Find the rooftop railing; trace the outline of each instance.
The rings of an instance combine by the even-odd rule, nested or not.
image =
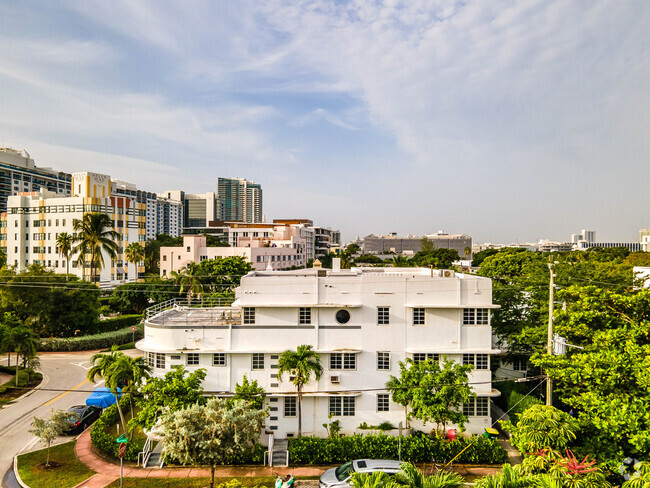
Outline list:
[[[232,299],[217,297],[211,297],[207,298],[195,298],[190,300],[175,298],[154,305],[146,310],[145,317],[147,321],[157,324],[173,323],[184,324],[209,325],[235,325],[241,323],[241,314],[239,310],[230,308],[232,304]]]

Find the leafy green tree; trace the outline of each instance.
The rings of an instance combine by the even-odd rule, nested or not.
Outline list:
[[[278,361],[278,378],[281,382],[284,374],[289,374],[290,380],[297,388],[298,406],[298,436],[302,436],[302,398],[304,385],[308,383],[313,375],[317,382],[322,377],[323,371],[319,355],[313,350],[311,345],[299,345],[295,351],[289,350],[283,352]]]
[[[393,401],[407,408],[407,419],[416,418],[424,422],[434,422],[437,428],[444,431],[446,424],[451,423],[455,424],[462,428],[467,418],[462,412],[462,405],[474,396],[469,385],[468,375],[473,367],[469,365],[464,365],[445,359],[441,362],[429,360],[416,363],[408,357],[404,362],[399,361],[400,373],[399,379],[392,375],[386,385]]]
[[[5,251],[1,249],[0,250],[0,268],[3,268],[7,266],[7,255]]]
[[[510,421],[501,421],[502,427],[510,432],[512,444],[523,453],[530,453],[549,448],[555,450],[566,449],[576,438],[576,434],[579,429],[578,422],[570,416],[554,407],[543,405],[535,405],[524,411],[515,427]]]
[[[472,266],[475,267],[480,267],[485,259],[490,256],[499,253],[500,251],[499,249],[489,248],[478,252],[473,255]]]
[[[556,397],[568,408],[573,409],[581,428],[580,438],[586,451],[596,453],[602,459],[616,462],[630,454],[640,458],[650,456],[650,419],[647,407],[650,401],[650,290],[626,291],[621,293],[609,292],[590,286],[579,288],[569,288],[558,294],[566,303],[566,310],[557,311],[556,330],[571,344],[583,346],[582,350],[570,348],[561,356],[536,355],[531,359],[552,377]]]
[[[32,267],[19,273],[8,270],[0,270],[0,279],[10,284],[0,291],[0,311],[14,313],[18,320],[31,328],[42,337],[67,337],[77,334],[97,333],[98,319],[98,301],[99,291],[95,285],[80,281],[72,275],[67,283],[65,276],[37,267]],[[47,282],[47,286],[42,285]]]
[[[66,261],[66,281],[68,280],[69,272],[69,264],[70,258],[72,254],[74,242],[74,236],[66,232],[62,232],[57,235],[56,240],[56,245],[57,251]]]
[[[75,219],[73,222],[73,227],[76,234],[75,241],[77,244],[74,251],[80,254],[85,266],[86,256],[90,255],[90,282],[96,282],[99,280],[99,274],[105,265],[104,261],[103,252],[113,259],[117,256],[118,245],[116,242],[120,235],[113,228],[113,222],[107,214],[97,213],[86,213],[81,220]]]
[[[50,466],[50,450],[51,444],[56,438],[64,433],[72,424],[76,414],[72,414],[63,410],[53,410],[48,418],[43,418],[35,417],[31,425],[33,427],[28,431],[40,439],[47,447],[47,456],[45,466]]]
[[[361,251],[361,249],[359,245],[355,243],[351,243],[346,247],[345,251],[349,256],[353,256]]]
[[[205,282],[212,291],[217,292],[222,292],[233,289],[240,284],[241,277],[249,273],[253,269],[251,264],[241,257],[228,257],[224,258],[217,258],[202,261],[199,265],[198,272],[204,276]]]
[[[204,405],[206,400],[203,394],[202,383],[206,376],[206,369],[198,369],[189,373],[183,366],[179,366],[166,373],[164,378],[150,378],[140,389],[140,394],[135,399],[137,414],[128,424],[132,427],[139,425],[146,429],[151,429],[163,412],[174,412],[197,404]]]
[[[354,259],[355,263],[379,264],[383,263],[382,259],[375,255],[371,254],[364,254],[359,256]]]
[[[414,255],[411,261],[418,266],[425,267],[431,267],[438,269],[448,269],[452,267],[452,263],[460,259],[458,251],[451,249],[444,249],[435,249],[431,251],[420,251]]]
[[[143,246],[138,243],[135,242],[131,243],[125,248],[124,253],[126,261],[135,264],[135,275],[136,281],[138,278],[138,264],[145,259],[145,251]]]
[[[235,386],[235,394],[233,398],[235,400],[243,400],[250,403],[251,407],[257,409],[262,410],[264,407],[264,401],[266,397],[266,392],[263,387],[259,386],[257,380],[249,381],[246,375],[244,375],[241,384],[237,383]]]
[[[143,283],[127,283],[116,287],[110,299],[110,304],[114,310],[118,310],[122,313],[127,314],[131,313],[140,314],[144,312],[144,310],[150,306],[149,297],[150,284],[145,282]]]
[[[211,477],[210,488],[214,487],[215,467],[249,451],[257,443],[266,414],[263,410],[251,409],[246,402],[239,400],[232,402],[214,397],[209,399],[205,405],[196,405],[174,412],[166,412],[162,417],[162,429],[164,437],[163,454],[167,457],[177,460],[182,464],[201,465],[209,465],[211,469]]]
[[[206,246],[209,247],[230,247],[228,243],[222,239],[216,236],[209,234],[203,234],[203,235],[206,239]]]

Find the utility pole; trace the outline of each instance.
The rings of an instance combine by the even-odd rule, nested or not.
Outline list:
[[[547,355],[553,355],[553,312],[554,290],[554,278],[555,276],[552,267],[553,263],[549,261],[548,265],[550,273],[549,292],[548,319]],[[547,371],[546,400],[546,406],[552,406],[552,381]]]

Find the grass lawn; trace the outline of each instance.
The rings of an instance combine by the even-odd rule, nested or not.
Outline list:
[[[41,465],[45,463],[47,453],[45,449],[28,453],[18,456],[18,470],[23,482],[33,488],[71,488],[95,474],[92,470],[78,460],[74,453],[74,441],[52,447],[50,451],[50,462],[55,461],[62,464],[55,468],[44,469]]]
[[[36,373],[34,377],[26,387],[14,388],[15,383],[15,379],[12,379],[1,385],[0,392],[0,409],[4,405],[12,401],[21,396],[36,386],[38,386],[42,380],[42,374]],[[2,371],[10,374],[14,374],[13,372],[3,371],[10,369],[4,366]]]

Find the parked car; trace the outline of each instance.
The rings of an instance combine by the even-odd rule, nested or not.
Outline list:
[[[336,468],[332,468],[327,470],[320,476],[319,488],[348,488],[352,486],[349,483],[352,473],[356,472],[371,473],[377,471],[383,471],[390,475],[394,475],[400,470],[401,462],[394,460],[361,459],[350,461]]]
[[[70,428],[64,432],[68,435],[74,435],[79,434],[99,418],[103,409],[95,406],[81,405],[76,405],[69,408],[67,411],[71,413],[72,423]]]

